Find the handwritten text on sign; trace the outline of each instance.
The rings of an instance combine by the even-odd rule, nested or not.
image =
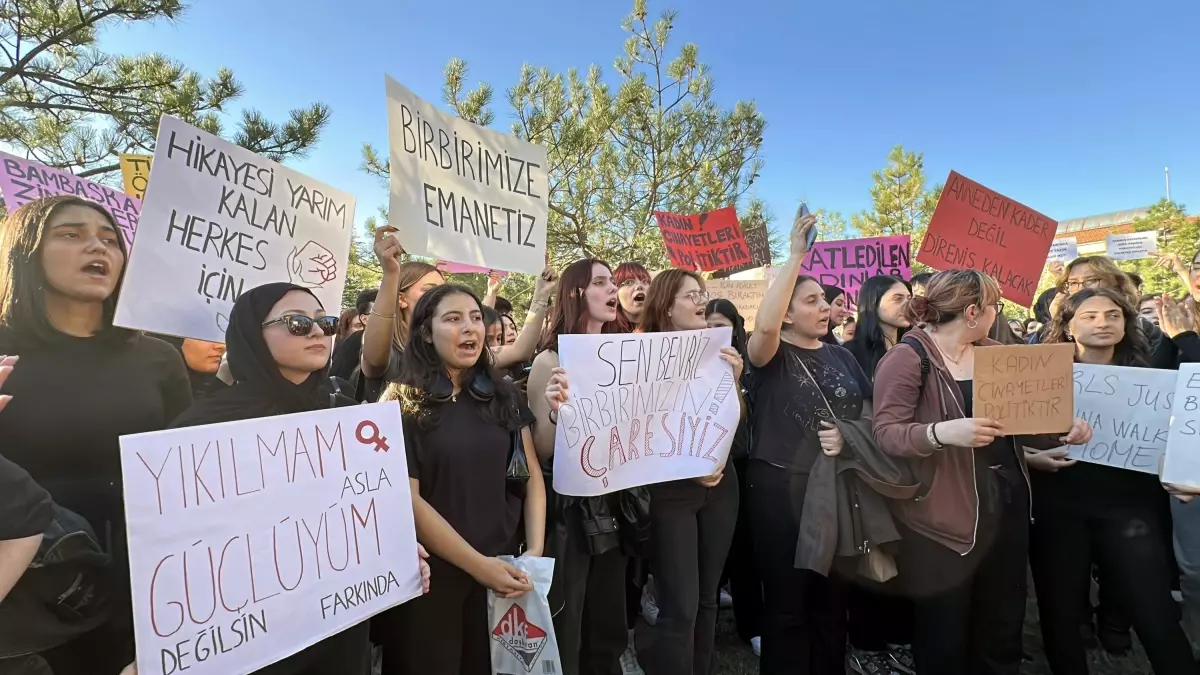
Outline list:
[[[386,76],[390,155],[390,222],[400,228],[398,238],[408,253],[498,270],[537,274],[545,267],[548,206],[547,157],[545,148],[474,124],[440,111],[394,80]]]
[[[768,285],[767,280],[708,280],[706,284],[706,289],[711,298],[721,298],[726,299],[733,303],[744,320],[744,328],[748,333],[753,331],[758,310],[765,296]]]
[[[1094,431],[1091,441],[1087,445],[1069,447],[1071,459],[1155,474],[1159,472],[1159,461],[1166,449],[1176,378],[1176,371],[1145,368],[1075,364],[1074,370],[1075,415],[1088,421]]]
[[[122,174],[125,192],[140,199],[144,199],[145,192],[147,187],[153,156],[149,155],[125,154],[119,154],[119,164]]]
[[[813,276],[823,285],[837,286],[844,291],[850,304],[856,306],[858,293],[863,283],[870,277],[889,275],[907,280],[911,279],[910,249],[910,237],[906,235],[818,242],[806,256],[802,266],[802,273]]]
[[[10,213],[28,202],[48,196],[71,195],[97,203],[111,213],[122,234],[128,249],[131,245],[139,223],[142,206],[141,200],[104,185],[0,151],[0,195],[4,201],[6,210]]]
[[[144,675],[170,675],[174,673],[241,675],[256,670],[420,594],[420,576],[400,412],[394,404],[376,404],[121,437],[121,457],[128,528],[138,670]]]
[[[636,486],[710,475],[725,464],[740,417],[740,404],[731,366],[719,358],[720,348],[731,344],[731,329],[723,328],[662,333],[610,335],[565,335],[559,338],[560,365],[567,370],[570,384],[570,400],[559,409],[554,458],[554,487],[561,495],[596,496]]]
[[[1073,409],[1072,368],[1075,344],[1054,344],[977,347],[974,355],[973,410],[974,417],[990,418],[1000,422],[1006,435],[1056,433],[1066,433],[1072,425]]]
[[[1166,451],[1162,474],[1162,482],[1200,489],[1200,421],[1200,364],[1182,364],[1178,371]]]
[[[741,230],[734,207],[727,207],[690,216],[660,212],[654,212],[671,263],[676,267],[689,270],[713,271],[742,265],[751,262],[750,250]]]
[[[1022,306],[1031,306],[1057,227],[1057,222],[1042,214],[951,171],[940,198],[917,256],[917,261],[938,270],[977,269],[996,279],[1004,297]]]
[[[153,165],[154,179],[148,187],[138,245],[131,255],[114,322],[123,327],[223,343],[227,317],[241,292],[268,282],[288,281],[311,289],[327,310],[335,312],[340,305],[354,223],[355,198],[172,117],[161,117]]]
[[[770,265],[772,260],[770,248],[769,237],[765,223],[757,219],[752,223],[740,223],[750,260],[746,263],[722,269],[713,273],[713,278],[729,277],[734,274]]]

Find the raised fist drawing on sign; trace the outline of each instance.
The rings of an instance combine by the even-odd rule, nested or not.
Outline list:
[[[334,256],[328,249],[312,240],[299,249],[293,248],[287,259],[289,279],[292,283],[309,288],[321,288],[324,284],[337,278],[337,268]]]

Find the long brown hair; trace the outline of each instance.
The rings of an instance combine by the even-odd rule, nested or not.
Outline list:
[[[974,304],[982,311],[990,304],[999,303],[1001,298],[1000,287],[994,279],[980,271],[969,269],[957,269],[937,273],[927,282],[924,296],[913,296],[905,306],[906,317],[914,324],[942,325],[960,317],[970,305]]]
[[[1057,281],[1056,286],[1060,292],[1067,293],[1067,284],[1071,271],[1076,267],[1086,265],[1091,267],[1101,281],[1101,287],[1113,290],[1126,296],[1130,303],[1136,302],[1139,294],[1133,282],[1125,272],[1120,269],[1114,261],[1106,256],[1097,255],[1093,256],[1082,256],[1073,260],[1065,266],[1063,274]]]
[[[1082,304],[1087,300],[1097,297],[1109,299],[1121,310],[1124,320],[1124,334],[1121,340],[1115,347],[1112,365],[1131,366],[1145,366],[1149,359],[1149,350],[1148,341],[1140,324],[1136,310],[1128,298],[1121,292],[1106,288],[1086,288],[1062,301],[1056,314],[1047,328],[1041,342],[1047,344],[1074,342],[1070,335],[1069,326]]]
[[[576,261],[565,268],[559,281],[554,301],[538,351],[557,350],[559,336],[566,334],[580,334],[586,331],[588,316],[588,309],[584,294],[592,281],[592,266],[599,263],[611,272],[611,268],[606,261],[594,258],[584,258]],[[612,321],[604,325],[602,332],[619,332]]]
[[[689,277],[697,281],[702,291],[706,288],[703,278],[694,272],[682,269],[674,268],[659,273],[651,283],[645,303],[641,322],[639,326],[640,332],[664,332],[673,330],[669,313],[675,301],[675,297],[685,280]]]
[[[442,273],[435,266],[427,263],[417,261],[409,261],[401,264],[398,273],[398,280],[399,294],[403,293],[420,281],[423,277],[432,272]],[[393,340],[394,344],[402,349],[407,343],[409,335],[409,320],[401,310],[397,300],[397,306],[393,308],[395,315]],[[413,312],[416,307],[409,307],[409,313]]]
[[[93,209],[101,214],[118,233],[116,240],[124,261],[113,292],[104,300],[102,326],[97,336],[129,339],[134,335],[133,331],[113,327],[112,322],[125,271],[128,266],[128,252],[123,235],[111,214],[102,206],[92,201],[69,195],[42,198],[29,202],[15,210],[6,217],[0,230],[0,326],[10,330],[21,339],[33,344],[44,344],[59,335],[46,316],[45,297],[46,278],[41,257],[41,248],[47,225],[57,211],[68,206],[79,206]]]

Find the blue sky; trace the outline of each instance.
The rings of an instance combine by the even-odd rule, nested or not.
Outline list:
[[[769,203],[781,225],[803,195],[811,205],[850,214],[868,207],[871,175],[895,143],[923,153],[930,182],[942,182],[950,168],[1060,220],[1149,205],[1164,195],[1163,167],[1171,166],[1172,198],[1200,209],[1200,134],[1197,129],[1199,44],[1192,29],[1200,20],[1200,3],[1114,0],[861,0],[841,2],[791,1],[650,0],[650,14],[676,8],[674,43],[695,42],[714,75],[721,104],[753,98],[769,122],[762,154],[766,166],[754,192]],[[624,0],[442,1],[198,0],[180,22],[115,27],[102,34],[103,48],[122,53],[161,51],[208,75],[228,65],[246,87],[240,103],[282,120],[287,110],[319,100],[333,106],[333,119],[317,149],[294,167],[358,197],[358,222],[387,202],[386,190],[359,170],[361,143],[387,144],[383,74],[387,72],[424,98],[440,104],[443,65],[455,55],[469,61],[472,82],[487,81],[497,89],[496,126],[506,130],[512,118],[502,96],[525,62],[558,70],[598,63],[609,77],[625,36],[619,24],[633,4]]]

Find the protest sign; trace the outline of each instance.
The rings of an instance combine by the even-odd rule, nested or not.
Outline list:
[[[1076,364],[1074,370],[1075,416],[1087,420],[1093,429],[1092,439],[1085,445],[1069,446],[1070,459],[1154,474],[1159,472],[1159,461],[1166,449],[1177,373],[1173,371],[1146,368]]]
[[[120,440],[138,671],[143,675],[193,674],[240,675],[253,672],[420,594],[421,584],[400,408],[392,402],[123,436]]]
[[[154,182],[148,186],[142,230],[128,264],[114,322],[123,327],[214,342],[224,342],[225,324],[236,298],[244,291],[269,282],[289,281],[310,289],[330,313],[336,314],[340,306],[354,222],[355,198],[170,116],[161,117],[154,161]]]
[[[7,212],[11,213],[28,202],[48,196],[71,195],[97,203],[111,213],[122,234],[128,249],[131,245],[139,223],[142,206],[141,200],[110,187],[34,162],[0,151],[0,195],[3,199]]]
[[[1055,239],[1052,244],[1047,257],[1047,262],[1054,261],[1069,262],[1079,257],[1078,252],[1077,239],[1073,237],[1065,237],[1060,239]]]
[[[1106,236],[1106,255],[1114,260],[1133,260],[1154,258],[1153,254],[1158,252],[1157,231],[1148,231],[1122,234],[1111,234]]]
[[[390,144],[390,222],[398,225],[400,243],[408,253],[477,266],[538,275],[545,266],[548,207],[547,156],[545,148],[471,123],[437,109],[391,78],[385,76]]]
[[[504,278],[508,276],[508,272],[494,270],[487,268],[445,261],[437,261],[436,266],[441,272],[449,274],[453,273],[476,274],[490,274],[494,273],[500,278]]]
[[[858,291],[867,278],[886,275],[894,276],[907,280],[911,280],[910,251],[910,237],[906,235],[846,240],[822,241],[815,244],[802,263],[801,273],[815,277],[822,285],[836,286],[845,291],[850,306],[857,306]]]
[[[1172,413],[1161,477],[1162,482],[1200,489],[1200,444],[1197,439],[1200,434],[1200,364],[1190,363],[1179,366],[1172,405]]]
[[[741,414],[737,385],[730,364],[720,359],[720,348],[731,345],[732,332],[728,327],[664,333],[632,334],[562,335],[559,340],[560,365],[570,373],[570,399],[559,408],[552,480],[559,495],[596,496],[646,484],[707,476],[724,467]]]
[[[119,154],[119,164],[122,174],[125,192],[138,198],[143,199],[148,182],[153,156],[149,155],[125,154]]]
[[[673,266],[692,271],[713,271],[742,265],[752,262],[748,245],[741,230],[734,207],[727,207],[704,213],[689,215],[654,212],[667,253]]]
[[[768,232],[764,222],[758,219],[749,224],[741,223],[743,234],[751,261],[738,265],[713,272],[713,278],[725,278],[738,273],[770,265],[772,260]]]
[[[1002,424],[1006,435],[1065,433],[1071,428],[1074,417],[1072,379],[1075,344],[991,346],[975,348],[973,392],[974,416],[994,419]]]
[[[711,298],[723,298],[732,302],[744,319],[746,333],[754,331],[754,325],[758,309],[764,298],[769,283],[765,280],[719,280],[715,279],[706,281],[706,289]]]
[[[997,280],[1004,297],[1022,306],[1031,306],[1058,223],[1042,214],[951,171],[915,260],[938,270],[977,269]]]

